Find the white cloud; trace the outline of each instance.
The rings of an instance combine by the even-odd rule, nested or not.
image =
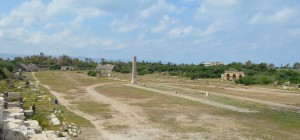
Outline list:
[[[26,43],[37,44],[44,43],[48,44],[60,42],[68,42],[68,38],[71,34],[71,32],[67,29],[66,29],[62,31],[57,33],[54,33],[50,35],[48,35],[39,31],[31,34],[25,41]]]
[[[47,41],[47,36],[44,34],[40,32],[38,32],[36,33],[31,36],[26,40],[25,41],[26,43],[37,44],[44,42],[46,39]]]
[[[189,49],[190,52],[199,47],[211,47],[229,49],[221,46],[234,46],[234,44],[256,42],[258,46],[268,47],[279,46],[287,46],[285,42],[297,42],[289,46],[296,47],[299,43],[298,39],[300,34],[299,28],[300,22],[297,6],[298,2],[280,2],[277,0],[270,2],[265,2],[256,0],[252,1],[228,0],[216,1],[218,0],[181,0],[177,1],[157,0],[132,0],[124,2],[124,0],[90,0],[86,1],[80,0],[27,0],[20,2],[8,11],[2,10],[0,17],[0,38],[1,46],[9,46],[7,42],[18,42],[20,47],[25,48],[30,52],[30,46],[40,46],[33,49],[45,49],[54,46],[63,50],[73,52],[80,50],[92,51],[101,53],[101,50],[113,50],[126,49],[136,51],[141,54],[147,50],[156,51],[152,47],[163,48],[159,53],[165,53],[165,50],[176,50],[182,46],[189,46],[177,53],[179,54]],[[114,51],[114,55],[118,55],[118,51]]]
[[[116,49],[124,49],[125,47],[125,45],[123,44],[118,44],[116,47]]]
[[[122,19],[114,19],[111,23],[110,25],[113,30],[119,32],[129,32],[134,30],[140,26],[135,22],[137,21],[133,21],[131,20],[126,16]]]
[[[74,11],[73,6],[74,8],[74,1],[72,0],[54,0],[52,1],[47,6],[46,11],[46,15],[49,16],[53,16],[58,15],[64,13],[71,13],[69,12]]]
[[[2,31],[0,29],[0,37],[1,39],[4,35]]]
[[[8,28],[2,29],[2,33],[4,34],[3,37],[8,38],[13,38],[19,40],[23,39],[23,37],[24,39],[27,33],[28,35],[28,30],[24,29],[26,28],[20,27],[16,27],[18,28]]]
[[[297,15],[297,10],[293,9],[283,9],[281,10],[280,10],[271,14],[267,14],[257,13],[253,16],[250,18],[248,22],[251,24],[267,23],[272,24],[278,24],[289,23],[294,20]]]
[[[183,2],[190,3],[196,1],[194,0],[182,0]]]
[[[258,13],[256,14],[252,17],[250,18],[249,23],[252,24],[256,24],[260,22],[262,22],[260,21],[264,19],[264,15],[263,17],[262,13]]]
[[[292,9],[285,9],[281,10],[269,16],[267,20],[272,23],[280,23],[289,22],[296,14],[296,10]]]
[[[155,33],[159,33],[164,31],[170,26],[173,24],[178,24],[179,22],[178,20],[174,19],[167,15],[164,15],[158,24],[154,26],[154,27],[150,30]]]
[[[170,30],[168,34],[170,38],[171,37],[179,37],[186,36],[192,33],[194,28],[193,26],[186,26],[188,27],[178,28],[174,28]]]
[[[77,16],[74,20],[75,23],[78,24],[82,24],[80,23],[88,19],[97,17],[105,14],[107,12],[94,8],[85,8],[78,10],[78,12]]]
[[[154,15],[161,14],[165,13],[174,12],[178,13],[182,11],[183,10],[179,8],[172,4],[167,3],[165,0],[158,0],[156,1],[158,2],[153,5],[147,8],[140,11],[139,13],[139,17],[143,19],[146,19]]]
[[[23,26],[29,26],[39,21],[43,18],[43,12],[45,8],[45,6],[41,1],[37,0],[33,0],[29,1],[26,1],[12,10],[9,15],[0,20],[0,27],[6,27],[19,25],[19,23],[22,23]]]
[[[101,40],[101,45],[106,46],[111,46],[114,42],[114,40],[103,40],[102,42]]]
[[[214,34],[220,30],[220,29],[217,24],[213,23],[215,24],[212,24],[201,33],[202,36],[209,36]]]
[[[296,29],[289,30],[288,33],[293,36],[297,36],[297,38],[300,34],[300,28],[294,28]]]
[[[194,17],[196,19],[214,18],[215,17],[222,18],[226,18],[226,16],[230,15],[235,11],[237,6],[235,6],[239,4],[239,1],[237,0],[224,0],[220,1],[208,0],[203,0],[200,5],[197,9],[195,14]]]
[[[46,29],[51,29],[54,25],[54,23],[47,23],[46,26],[45,24],[43,28]]]

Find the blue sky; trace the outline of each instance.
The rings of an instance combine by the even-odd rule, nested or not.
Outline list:
[[[171,0],[99,0],[1,0],[0,5],[0,53],[35,54],[42,52],[53,55],[67,54],[73,56],[82,56],[95,58],[118,59],[129,59],[135,55],[141,60],[157,60],[181,63],[199,63],[203,61],[219,61],[227,63],[234,62],[244,62],[248,60],[258,63],[262,62],[273,63],[277,65],[300,62],[300,0]]]

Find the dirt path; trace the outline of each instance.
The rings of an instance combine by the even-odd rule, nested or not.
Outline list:
[[[245,108],[241,108],[229,105],[226,105],[219,103],[207,100],[193,97],[185,95],[172,93],[170,92],[168,92],[161,90],[151,88],[143,87],[138,85],[128,84],[124,84],[127,86],[138,88],[146,90],[151,91],[168,95],[182,98],[187,99],[192,101],[196,101],[204,104],[216,107],[227,109],[234,111],[248,113],[257,113],[257,111],[251,110]]]
[[[139,114],[135,111],[131,110],[133,109],[127,105],[120,102],[111,98],[105,96],[101,94],[100,94],[96,91],[95,90],[96,87],[107,85],[108,84],[98,84],[87,87],[86,89],[88,93],[89,94],[94,97],[95,100],[102,103],[106,104],[110,104],[111,108],[118,110],[118,111],[126,117],[122,118],[125,122],[126,119],[128,125],[131,126],[136,126],[138,122],[139,123],[147,123],[146,119]],[[110,84],[121,84],[119,83],[107,83]]]
[[[159,139],[160,137],[173,136],[169,132],[155,126],[146,120],[149,119],[145,116],[141,110],[137,108],[105,96],[95,90],[96,87],[103,86],[111,84],[119,84],[124,82],[115,83],[117,82],[108,83],[104,83],[92,85],[85,88],[86,92],[85,94],[88,96],[92,96],[95,101],[110,105],[110,108],[112,112],[112,119],[104,119],[100,117],[93,116],[81,111],[71,108],[72,104],[67,100],[63,98],[64,93],[57,92],[52,90],[48,85],[43,84],[36,78],[34,72],[32,74],[37,83],[45,87],[55,96],[59,99],[61,104],[74,113],[90,121],[94,125],[98,132],[98,134],[94,134],[97,136],[91,136],[95,139],[113,140],[118,139],[127,140],[154,139]],[[126,126],[126,130],[119,131],[115,131],[107,130],[104,126]]]
[[[213,92],[209,92],[213,95],[215,95],[228,98],[234,99],[238,100],[247,101],[258,103],[264,104],[266,105],[278,107],[283,108],[294,110],[300,110],[300,107],[289,105],[278,103],[267,101],[260,100],[249,98],[237,96],[225,94]],[[181,89],[194,92],[202,92],[204,93],[208,91],[201,90],[191,89],[187,88],[179,87],[168,85],[163,85],[166,86],[177,89]],[[248,89],[243,89],[246,90]]]
[[[43,86],[49,90],[60,102],[60,104],[61,104],[67,108],[67,109],[76,114],[88,120],[95,126],[99,133],[100,134],[93,134],[93,136],[90,136],[96,139],[103,138],[102,134],[101,130],[100,132],[98,127],[96,127],[97,122],[93,120],[96,120],[96,118],[88,114],[81,111],[70,108],[72,106],[68,101],[63,98],[63,94],[52,90],[51,89],[48,85],[45,85],[40,82],[35,75],[34,71],[33,73],[32,71],[32,75],[35,80],[37,83],[38,84]]]

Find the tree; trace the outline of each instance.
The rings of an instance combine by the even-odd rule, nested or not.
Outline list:
[[[101,63],[102,65],[106,64],[106,59],[102,58],[101,59]]]
[[[268,65],[268,68],[275,68],[275,65],[272,63]]]
[[[294,69],[300,69],[300,63],[299,62],[295,62],[297,63],[294,63],[293,68]]]
[[[253,63],[249,60],[245,62],[245,66],[251,66]]]

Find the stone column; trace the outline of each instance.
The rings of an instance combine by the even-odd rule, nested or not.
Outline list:
[[[132,66],[132,79],[131,83],[134,84],[138,83],[137,82],[136,80],[137,74],[136,59],[136,56],[133,57]]]

